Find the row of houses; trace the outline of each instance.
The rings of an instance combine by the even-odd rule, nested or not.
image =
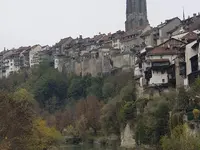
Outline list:
[[[21,47],[17,49],[5,50],[0,53],[0,78],[7,78],[7,77],[15,72],[17,72],[21,69],[24,69],[32,67],[39,64],[41,62],[46,58],[46,56],[50,56],[49,51],[49,46],[34,45],[34,46]],[[49,60],[50,57],[48,57]]]
[[[142,87],[146,86],[153,87],[164,87],[173,86],[175,87],[184,85],[187,86],[193,82],[193,77],[198,77],[199,55],[198,48],[199,50],[200,18],[200,14],[194,14],[193,16],[182,20],[177,17],[166,20],[162,23],[155,27],[151,27],[150,25],[126,32],[120,30],[114,33],[103,34],[101,33],[92,37],[83,38],[81,35],[77,38],[68,37],[60,40],[60,41],[51,47],[38,45],[19,48],[1,52],[0,58],[1,62],[0,73],[2,77],[7,77],[14,72],[16,72],[23,68],[29,68],[34,66],[47,59],[54,62],[54,68],[62,72],[73,73],[80,75],[85,75],[90,74],[93,76],[112,73],[121,70],[125,71],[134,68],[134,71],[136,78]]]
[[[180,21],[182,20],[175,18],[168,20],[164,23],[160,24],[159,26],[148,31],[141,36],[148,35],[153,38],[150,38],[153,44],[146,47],[138,52],[136,58],[137,60],[135,66],[135,75],[141,87],[151,87],[160,89],[164,89],[170,87],[175,87],[177,88],[183,86],[187,87],[194,82],[199,75],[200,63],[199,55],[200,49],[199,44],[200,30],[200,14],[194,14],[194,16],[185,20]],[[158,38],[160,39],[155,38],[155,30],[157,30],[157,34],[162,38]]]

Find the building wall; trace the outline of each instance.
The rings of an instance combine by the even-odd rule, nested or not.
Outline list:
[[[142,76],[143,75],[141,69],[140,70],[139,65],[136,65],[135,68],[135,73],[134,71],[135,76]]]
[[[84,76],[91,73],[90,68],[90,58],[83,58],[82,65],[82,75]]]
[[[121,48],[121,44],[120,39],[116,39],[112,40],[112,47],[115,49],[120,49]]]
[[[142,44],[144,40],[142,38],[136,37],[138,38],[134,38],[129,40],[123,41],[123,47],[124,51],[129,51],[130,49],[135,47],[135,45],[141,45]]]
[[[169,59],[170,63],[172,64],[176,63],[175,62],[176,55],[164,55],[162,56],[149,56],[148,59]]]
[[[159,84],[168,83],[168,75],[166,70],[164,73],[162,73],[159,71],[152,71],[152,78],[150,80],[149,84],[151,85],[155,84]],[[164,78],[164,83],[163,81]]]
[[[186,75],[189,75],[192,71],[191,67],[191,63],[190,58],[198,54],[198,50],[195,51],[195,50],[191,48],[196,42],[197,41],[195,41],[187,45],[186,46],[185,54],[186,68]]]
[[[168,39],[169,37],[168,36],[168,32],[173,29],[175,29],[173,28],[181,24],[180,18],[179,20],[178,18],[173,20],[163,27],[159,29],[159,34],[158,45],[162,43]]]
[[[154,43],[153,36],[154,38],[153,34],[151,34],[147,36],[144,38],[145,45],[150,46],[154,46]]]
[[[29,61],[30,67],[35,66],[33,65],[38,65],[40,61],[38,53],[40,51],[42,51],[42,47],[39,45],[36,46],[30,49],[32,50],[29,52]]]
[[[55,56],[54,59],[54,67],[56,70],[59,66],[59,57]]]
[[[113,68],[122,68],[127,67],[125,68],[130,68],[130,66],[133,66],[133,60],[132,56],[128,53],[126,53],[118,55],[111,56],[110,51],[110,49],[106,48],[102,48],[98,50],[98,52],[93,51],[92,53],[88,53],[87,55],[83,55],[81,58],[77,59],[72,59],[71,57],[67,58],[64,56],[58,55],[54,57],[54,68],[61,72],[72,73],[74,73],[78,75],[83,75],[91,74],[92,76],[96,76],[103,73],[109,73],[111,72]]]
[[[74,72],[72,73],[75,73],[77,75],[81,75],[82,70],[81,67],[81,63],[78,61],[76,61],[74,62],[75,66],[74,64],[75,68],[74,66]]]
[[[3,77],[7,77],[6,78],[13,72],[13,73],[19,71],[20,67],[19,66],[15,66],[14,63],[14,59],[12,58],[7,58],[9,59],[4,59],[3,63],[4,61],[4,65],[2,65],[6,68],[4,74],[3,72]]]

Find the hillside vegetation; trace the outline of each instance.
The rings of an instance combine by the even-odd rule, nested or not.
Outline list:
[[[163,93],[159,96],[150,95],[146,97],[138,97],[136,85],[131,73],[120,73],[103,77],[91,77],[90,75],[83,77],[61,73],[51,67],[46,63],[43,64],[30,70],[24,70],[18,73],[12,75],[6,79],[1,79],[0,84],[0,133],[1,137],[0,144],[0,149],[10,150],[14,149],[25,150],[42,150],[58,144],[63,141],[63,136],[70,136],[77,137],[84,141],[93,137],[105,137],[114,134],[119,136],[121,130],[127,123],[131,124],[135,132],[133,136],[135,138],[138,145],[148,145],[153,146],[159,149],[168,150],[181,150],[188,146],[192,150],[200,148],[198,142],[199,136],[194,137],[192,136],[185,137],[185,125],[183,125],[183,115],[185,114],[192,120],[197,122],[199,117],[199,103],[200,83],[199,79],[187,92],[183,87],[177,91],[171,90],[167,93]],[[175,145],[182,145],[184,142],[184,147]]]

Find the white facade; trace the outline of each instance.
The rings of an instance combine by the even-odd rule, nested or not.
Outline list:
[[[137,76],[142,76],[143,75],[142,70],[143,69],[139,68],[139,65],[135,65],[135,73],[134,71],[136,77]]]
[[[152,71],[152,77],[149,82],[149,85],[155,85],[153,84],[157,85],[164,84],[168,83],[168,75],[167,71],[163,72],[157,71]]]
[[[185,55],[186,69],[186,75],[190,75],[188,74],[192,73],[191,63],[190,58],[198,54],[199,54],[200,50],[200,48],[197,50],[192,49],[192,46],[198,41],[195,41],[187,45],[186,46]]]
[[[37,65],[40,63],[40,59],[38,53],[38,52],[42,51],[42,47],[40,45],[36,45],[32,47],[29,53],[29,61],[30,67],[34,67],[32,66]]]
[[[157,40],[157,44],[159,45],[164,42],[168,40],[169,36],[168,38],[168,32],[175,28],[175,27],[180,25],[181,24],[181,20],[179,18],[175,18],[170,21],[167,21],[169,22],[165,24],[167,25],[161,25],[161,27],[158,26],[159,30],[158,33],[159,31],[159,39]]]
[[[58,69],[59,65],[59,57],[55,56],[54,59],[54,68],[57,69]]]
[[[159,85],[168,83],[169,79],[168,78],[168,74],[166,70],[164,71],[158,71],[152,70],[152,77],[149,82],[149,85]],[[178,56],[174,55],[164,55],[160,56],[148,56],[147,58],[151,60],[164,59],[168,59],[170,63],[171,64],[175,64],[175,58]],[[146,67],[151,67],[151,64],[150,66],[147,64],[146,63]]]
[[[3,60],[3,65],[4,71],[2,75],[2,76],[7,78],[11,73],[17,72],[21,69],[20,68],[19,66],[15,66],[14,63],[14,59],[11,57],[9,57]]]
[[[193,49],[192,46],[198,42],[196,41],[193,42],[186,45],[185,54],[186,70],[186,78],[184,80],[184,86],[186,86],[186,88],[189,84],[188,75],[192,73],[191,60],[190,60],[193,56],[198,55],[198,62],[199,60],[198,64],[199,68],[197,69],[200,69],[200,43],[197,44],[199,44],[198,49]]]
[[[120,39],[115,39],[113,40],[112,41],[112,47],[115,49],[121,49],[121,43]]]

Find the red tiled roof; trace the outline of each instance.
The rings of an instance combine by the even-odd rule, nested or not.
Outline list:
[[[182,39],[191,40],[195,40],[199,37],[198,36],[197,34],[193,32],[190,32],[183,37],[182,38]]]
[[[177,50],[169,49],[165,47],[157,47],[152,50],[148,52],[148,55],[172,55],[177,53]]]

